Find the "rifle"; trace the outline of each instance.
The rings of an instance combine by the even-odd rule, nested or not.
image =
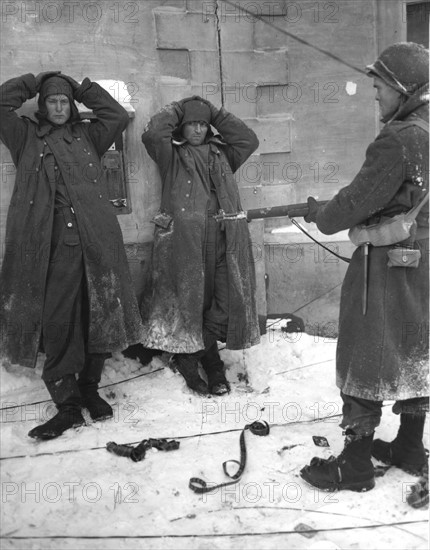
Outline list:
[[[279,206],[259,208],[233,213],[226,213],[222,210],[219,210],[217,215],[212,216],[219,222],[231,221],[245,219],[249,222],[255,219],[262,219],[278,217],[286,217],[290,218],[293,224],[297,227],[312,240],[320,246],[332,254],[346,262],[349,263],[350,259],[338,254],[321,243],[308,233],[304,227],[292,218],[307,216],[308,212],[308,202]],[[326,200],[324,201],[318,201],[318,206],[324,206],[330,201]]]
[[[262,219],[278,217],[289,217],[287,218],[303,217],[307,215],[308,211],[308,203],[298,203],[287,205],[259,208],[233,213],[226,213],[222,210],[219,210],[218,214],[214,215],[214,218],[218,221],[232,221],[241,219],[245,219],[250,222],[255,219]],[[318,201],[318,206],[325,206],[329,201]]]
[[[308,214],[308,203],[297,203],[288,205],[260,208],[248,210],[246,213],[246,217],[248,221],[255,219],[263,219],[277,217],[289,217],[287,218],[303,217]],[[329,201],[318,201],[318,206],[325,206]]]

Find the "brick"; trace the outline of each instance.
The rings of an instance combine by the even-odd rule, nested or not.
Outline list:
[[[236,52],[232,53],[226,52],[223,56],[223,70],[225,82],[229,85],[234,85],[234,83],[239,83],[243,86],[254,82],[258,85],[276,82],[280,84],[288,82],[288,57],[286,51],[269,52],[252,52]]]
[[[274,26],[268,26],[265,22],[260,20],[256,21],[254,29],[254,45],[256,50],[273,50],[286,48],[289,39],[287,35],[282,31],[282,27],[285,26],[285,21],[279,17],[275,17],[270,20]],[[275,25],[278,28],[274,28]]]
[[[257,115],[256,112],[256,101],[251,101],[248,97],[251,93],[248,87],[242,88],[239,83],[233,83],[232,87],[228,83],[224,83],[223,88],[223,92],[226,109],[242,119],[249,118],[255,119]]]
[[[292,161],[290,153],[260,153],[260,148],[256,152],[255,161],[256,165],[254,173],[258,170],[260,177],[260,183],[263,185],[276,185],[288,183],[292,183],[297,180],[301,173],[301,167],[298,166]],[[255,177],[249,169],[247,173],[251,178]]]
[[[258,151],[259,154],[274,153],[285,153],[291,151],[291,118],[283,117],[273,117],[269,118],[260,118],[248,121],[249,125],[256,133],[260,141],[260,145]]]
[[[185,5],[186,3],[186,10],[191,13],[195,13],[200,14],[203,20],[212,15],[212,16],[216,13],[217,5],[217,0],[186,0]]]
[[[176,77],[189,80],[191,77],[191,71],[189,53],[187,50],[170,49],[168,50],[158,50],[159,64],[161,75]]]
[[[240,188],[253,188],[261,186],[262,174],[262,169],[261,160],[259,155],[252,155],[238,170],[235,174],[236,180]]]
[[[265,206],[264,201],[262,194],[262,186],[255,186],[255,188],[249,187],[241,187],[240,190],[241,203],[244,210],[263,207]]]
[[[249,51],[254,51],[254,24],[247,21],[239,19],[233,16],[229,16],[220,22],[222,51],[224,52]]]
[[[289,89],[287,84],[280,85],[276,84],[261,86],[258,87],[255,94],[258,99],[257,104],[257,116],[260,117],[268,116],[290,112],[294,109],[294,103],[297,101],[303,92],[293,82]]]
[[[200,85],[203,90],[210,90],[211,92],[220,91],[220,75],[219,56],[217,52],[207,51],[191,51],[190,56],[191,76],[193,83]],[[202,96],[202,93],[197,94]]]
[[[184,49],[192,51],[195,50],[217,50],[217,45],[216,23],[214,16],[210,17],[204,22],[200,14],[187,13],[176,10],[165,10],[158,8],[153,11],[155,19],[157,48],[162,49]]]
[[[187,0],[164,0],[163,3],[163,7],[165,8],[169,7],[184,11],[187,9]]]

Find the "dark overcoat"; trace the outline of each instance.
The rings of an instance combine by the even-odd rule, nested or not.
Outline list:
[[[414,245],[423,253],[418,268],[406,267],[387,267],[387,253],[393,246],[369,247],[368,266],[368,308],[365,316],[362,312],[362,300],[364,281],[364,263],[362,246],[355,250],[342,286],[337,354],[337,384],[343,393],[370,400],[400,400],[428,395],[429,260],[428,202],[417,217],[418,228]],[[390,217],[410,209],[420,201],[428,190],[429,143],[427,131],[412,123],[418,119],[428,121],[428,86],[407,101],[393,120],[386,124],[374,142],[368,147],[364,164],[352,183],[340,191],[317,215],[317,226],[323,233],[332,234],[360,223],[376,223],[381,215]]]
[[[144,346],[160,349],[174,353],[192,353],[204,348],[202,336],[204,292],[204,263],[206,239],[208,193],[202,188],[201,181],[197,176],[192,147],[183,141],[175,141],[173,135],[181,120],[182,112],[178,103],[173,103],[154,115],[142,136],[142,140],[151,158],[157,163],[162,181],[162,194],[160,214],[154,218],[155,228],[154,240],[152,293],[141,311],[145,329]],[[226,343],[228,349],[242,349],[257,344],[260,338],[255,294],[255,268],[249,231],[246,219],[225,221],[225,230],[227,251],[226,256],[228,273],[229,315]],[[223,135],[209,138],[209,156],[206,176],[214,185],[221,209],[228,213],[236,213],[242,210],[237,183],[234,174],[258,146],[258,140],[254,132],[236,117],[222,108],[213,115],[211,124]]]
[[[75,213],[82,247],[89,305],[88,353],[101,353],[122,350],[142,339],[142,327],[139,310],[130,275],[120,227],[107,194],[107,187],[100,160],[117,135],[125,129],[128,123],[128,114],[110,95],[97,84],[85,79],[75,93],[75,99],[95,112],[97,120],[91,123],[86,122],[68,123],[57,128],[49,124],[40,125],[28,118],[20,117],[14,111],[36,94],[36,79],[31,73],[5,82],[0,89],[0,137],[10,152],[17,171],[15,184],[8,212],[5,241],[5,252],[1,273],[0,308],[2,330],[1,355],[4,361],[34,368],[41,336],[41,324],[47,273],[50,255],[55,193],[55,174],[51,174],[44,167],[45,142],[50,147],[63,178]]]

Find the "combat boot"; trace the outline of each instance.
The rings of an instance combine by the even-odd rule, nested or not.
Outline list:
[[[220,357],[217,342],[214,342],[201,358],[201,364],[207,376],[209,392],[214,395],[222,395],[228,393],[230,390],[230,385],[225,376],[224,364]]]
[[[411,491],[407,498],[408,504],[415,508],[421,508],[428,507],[429,503],[429,483],[428,464],[423,469],[423,474],[415,484],[411,487]]]
[[[139,361],[143,367],[144,366],[148,365],[152,360],[154,356],[164,353],[160,350],[152,349],[144,347],[141,343],[132,345],[121,352],[124,357]]]
[[[84,369],[79,373],[78,384],[82,397],[83,406],[87,408],[93,421],[102,421],[113,417],[113,412],[112,408],[98,393],[98,389],[105,360],[108,356],[104,354],[88,354],[86,358]]]
[[[45,384],[59,412],[51,419],[45,423],[32,429],[28,434],[31,438],[43,440],[47,440],[56,438],[69,429],[84,425],[85,421],[81,413],[82,401],[81,395],[74,374],[69,374],[58,380],[54,381],[45,381]]]
[[[315,457],[312,459],[309,466],[305,466],[300,472],[301,477],[310,484],[322,490],[332,491],[341,490],[348,490],[361,492],[370,490],[375,486],[374,469],[371,459],[371,447],[374,434],[366,436],[362,436],[355,434],[356,433],[349,429],[345,433],[345,445],[343,450],[338,457],[331,456],[327,459]]]
[[[207,395],[209,391],[206,383],[200,376],[198,372],[199,362],[197,357],[191,354],[176,354],[174,361],[177,369],[184,378],[188,387],[200,395]]]
[[[427,463],[427,458],[425,449],[423,443],[423,437],[425,421],[425,415],[417,415],[401,413],[400,418],[400,426],[396,438],[391,442],[386,442],[377,438],[373,443],[372,450],[372,456],[384,463],[398,467],[408,473],[415,475],[421,475],[423,470]]]

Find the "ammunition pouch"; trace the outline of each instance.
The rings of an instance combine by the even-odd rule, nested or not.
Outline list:
[[[404,267],[417,268],[421,257],[421,250],[415,249],[405,248],[401,246],[397,246],[387,251],[388,260],[387,267]]]
[[[384,219],[378,223],[371,225],[360,224],[350,229],[348,235],[352,243],[358,246],[365,244],[370,244],[375,247],[382,246],[387,246],[401,243],[409,239],[408,244],[414,241],[417,230],[416,218],[419,212],[429,198],[429,192],[427,191],[423,198],[409,211]]]
[[[391,218],[387,218],[377,224],[369,225],[360,224],[350,229],[348,235],[351,241],[354,245],[359,246],[366,243],[376,247],[381,246],[387,246],[399,243],[408,239],[416,232],[416,221],[408,215],[410,213],[402,213]]]

